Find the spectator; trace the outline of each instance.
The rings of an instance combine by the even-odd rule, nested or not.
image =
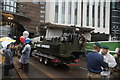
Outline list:
[[[4,52],[5,59],[4,64],[4,75],[7,76],[9,75],[9,70],[14,68],[13,61],[13,55],[11,49],[11,44],[7,45],[7,47],[5,51]]]
[[[107,64],[108,63],[109,68],[114,68],[117,64],[115,58],[110,54],[109,54],[108,50],[109,52],[109,47],[105,45],[103,45],[102,49],[100,54],[102,54],[104,58],[104,60]]]
[[[116,48],[115,52],[118,53],[114,55],[114,56],[116,60],[118,65],[117,66],[117,70],[119,70],[120,72],[120,48]]]
[[[100,72],[101,73],[102,72],[102,68],[100,67],[107,68],[108,66],[108,64],[104,62],[104,59],[102,55],[98,53],[100,50],[102,46],[100,43],[97,42],[93,44],[93,51],[89,53],[86,55],[87,61],[87,67],[89,72],[88,73],[88,78],[91,78],[89,79],[94,78],[101,78]]]
[[[81,34],[80,37],[79,41],[80,45],[80,50],[83,52],[85,52],[86,42],[87,40],[84,34]]]
[[[25,42],[25,46],[22,51],[22,54],[20,59],[22,64],[21,69],[23,69],[24,72],[28,73],[28,70],[29,66],[28,68],[30,54],[31,50],[31,47],[29,43],[30,43],[30,39],[26,39]]]

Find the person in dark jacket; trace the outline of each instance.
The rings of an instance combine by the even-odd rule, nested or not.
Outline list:
[[[6,51],[5,49],[4,51],[5,60],[4,63],[4,75],[7,76],[9,75],[9,70],[14,68],[13,63],[13,55],[11,49],[11,44],[7,45]]]
[[[85,52],[86,44],[87,40],[84,34],[81,34],[80,37],[79,41],[80,45],[80,50],[83,52]]]
[[[89,72],[88,73],[88,78],[101,78],[100,72],[101,74],[102,71],[102,66],[104,68],[108,68],[108,64],[104,62],[104,60],[103,56],[99,53],[98,53],[100,50],[102,46],[100,43],[97,42],[93,44],[93,51],[89,53],[86,55],[87,61],[87,67]]]

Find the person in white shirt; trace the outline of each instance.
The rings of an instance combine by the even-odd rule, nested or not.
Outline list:
[[[115,50],[116,54],[114,55],[114,59],[115,57],[117,64],[117,68],[116,66],[117,70],[119,70],[120,72],[120,48],[116,48]]]
[[[101,52],[99,53],[103,55],[104,59],[105,62],[108,63],[109,68],[113,68],[116,67],[117,64],[115,59],[109,52],[109,47],[105,45],[103,45],[102,48]]]

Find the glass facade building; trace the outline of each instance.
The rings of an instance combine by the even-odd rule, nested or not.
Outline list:
[[[112,41],[119,40],[120,40],[120,1],[116,2],[111,2],[111,11],[110,24],[111,25],[110,28],[111,39]]]

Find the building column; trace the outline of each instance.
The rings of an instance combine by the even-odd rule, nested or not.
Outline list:
[[[74,0],[70,0],[72,1],[71,12],[71,24],[74,25],[74,21],[75,11],[74,6],[75,8],[75,4]]]
[[[68,24],[68,0],[66,0],[65,3],[65,24]]]
[[[54,24],[55,14],[55,3],[56,3],[55,0],[53,0],[54,2],[46,2],[45,17],[45,22],[53,22]],[[53,13],[51,14],[49,16],[49,13]]]
[[[98,27],[98,2],[96,0],[95,5],[95,21],[94,19],[95,23],[95,27]]]
[[[62,15],[62,0],[59,0],[59,4],[58,11],[58,23],[62,24],[60,23],[62,23],[61,19]]]
[[[92,12],[93,14],[92,9],[93,8],[92,5],[93,1],[91,0],[89,2],[89,26],[92,27]]]
[[[82,7],[81,3],[83,2],[78,2],[77,15],[77,23],[78,27],[82,27],[81,26],[81,14],[82,10],[81,12],[81,5]],[[79,25],[80,25],[80,26],[79,26]]]
[[[100,5],[100,28],[103,28],[103,17],[104,13],[103,15],[104,7],[104,0],[101,0]]]
[[[84,0],[83,5],[83,17],[82,24],[83,22],[83,27],[86,27],[87,17],[87,0]]]
[[[110,30],[110,2],[106,2],[105,11],[105,23],[106,33],[109,34]],[[109,0],[109,1],[110,1],[111,0]]]

